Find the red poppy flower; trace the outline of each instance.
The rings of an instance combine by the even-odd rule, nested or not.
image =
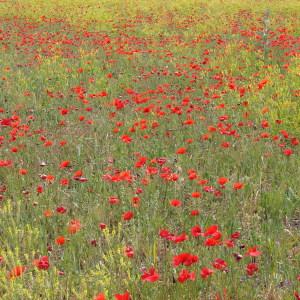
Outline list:
[[[109,198],[109,203],[113,205],[116,204],[117,204],[121,201],[117,198],[119,197],[112,196],[110,197]]]
[[[122,216],[124,221],[128,221],[132,219],[134,215],[135,214],[131,211],[128,211],[124,213],[123,214]]]
[[[225,148],[229,148],[230,147],[230,143],[228,142],[223,142],[221,145],[221,147]]]
[[[208,183],[208,180],[204,179],[200,179],[198,182],[199,185],[204,185]]]
[[[20,175],[25,175],[29,172],[25,169],[20,169],[19,172]]]
[[[141,200],[139,197],[136,196],[132,198],[132,203],[134,207],[138,207]]]
[[[126,250],[124,251],[126,256],[129,258],[133,258],[134,256],[134,251],[132,247],[128,246],[124,249]]]
[[[84,173],[80,170],[76,171],[73,175],[73,179],[75,179],[80,178],[83,174]]]
[[[196,209],[197,210],[192,210],[190,214],[192,216],[198,216],[200,213],[200,211]]]
[[[210,246],[215,246],[220,245],[220,243],[217,239],[211,238],[209,238],[205,240],[204,245],[207,246],[212,247]]]
[[[131,300],[131,297],[128,291],[123,294],[115,294],[115,296],[114,296],[116,300]]]
[[[100,230],[103,230],[107,228],[105,227],[107,227],[105,223],[100,223],[98,226]]]
[[[174,199],[170,201],[170,205],[175,206],[173,207],[178,207],[182,205],[182,202],[181,201],[177,199]]]
[[[156,273],[154,268],[150,268],[149,271],[145,271],[141,276],[141,279],[144,281],[153,282],[157,281],[160,277],[158,273]]]
[[[233,232],[235,233],[231,234],[231,238],[234,239],[238,239],[240,236],[240,232],[236,231],[238,232]]]
[[[201,193],[199,192],[192,192],[191,195],[192,198],[200,198],[201,197]]]
[[[132,138],[131,137],[127,135],[123,135],[122,137],[121,135],[121,139],[123,142],[128,144],[132,142]]]
[[[81,228],[81,224],[79,220],[74,220],[76,219],[72,220],[69,223],[68,227],[68,231],[70,234],[74,234],[78,232]]]
[[[178,279],[178,282],[182,283],[186,281],[187,280],[189,280],[194,281],[196,277],[195,272],[189,272],[188,270],[184,269],[180,271],[179,275],[177,281]]]
[[[67,115],[69,112],[69,110],[67,109],[61,109],[60,111],[61,115]]]
[[[35,264],[39,270],[46,270],[50,267],[49,260],[48,256],[42,256],[39,260],[35,261]]]
[[[227,263],[223,260],[219,258],[216,258],[212,264],[214,268],[219,269],[217,270],[222,270],[226,268],[227,267]]]
[[[59,142],[60,146],[65,146],[67,143],[67,141],[63,140]]]
[[[249,263],[246,268],[246,271],[248,275],[249,276],[255,275],[253,274],[258,271],[258,265],[255,263]]]
[[[44,190],[43,186],[42,185],[38,185],[36,189],[37,193],[41,194]]]
[[[258,89],[260,90],[267,84],[268,80],[266,79],[261,80],[258,84]]]
[[[269,126],[269,124],[267,120],[262,120],[261,125],[262,128],[268,128]]]
[[[55,243],[58,245],[60,245],[60,246],[65,244],[65,237],[64,236],[60,236],[55,239]]]
[[[56,177],[50,174],[46,175],[45,178],[46,182],[51,184],[52,183],[54,182],[55,178]]]
[[[188,175],[190,180],[195,180],[197,178],[197,174],[195,170],[188,170]]]
[[[8,167],[12,166],[13,163],[12,160],[0,160],[0,167]]]
[[[203,279],[205,279],[211,276],[214,272],[213,270],[206,267],[202,268],[202,269],[200,274]]]
[[[66,160],[68,161],[64,161],[60,163],[60,168],[65,168],[69,166],[70,166],[70,161]]]
[[[62,214],[66,213],[67,209],[65,207],[61,206],[60,206],[56,208],[56,212],[60,214]]]
[[[52,211],[50,210],[45,210],[43,213],[44,216],[47,217],[51,217],[52,215]]]
[[[243,188],[244,186],[244,184],[240,182],[235,182],[233,185],[233,189],[235,190],[239,190]]]
[[[94,297],[94,300],[106,300],[104,293],[102,293],[98,294],[98,295]]]
[[[187,266],[189,266],[193,264],[198,262],[198,256],[187,253],[182,253],[178,255],[173,257],[173,266],[176,267],[180,265],[181,264]]]
[[[64,186],[68,186],[69,184],[69,179],[65,178],[62,178],[60,181],[60,185]]]
[[[193,237],[197,237],[202,235],[202,230],[200,226],[198,225],[195,226],[191,228],[191,233]]]
[[[255,246],[250,248],[249,248],[246,254],[244,255],[248,256],[257,257],[261,255],[261,251],[258,251],[257,247]]]
[[[291,149],[287,149],[289,148],[283,150],[283,154],[286,156],[289,156],[293,154],[293,150]]]
[[[208,193],[212,193],[216,191],[215,190],[213,186],[205,186],[204,185],[203,190]]]
[[[211,226],[207,228],[204,234],[204,236],[208,236],[213,234],[218,231],[218,225],[211,225]]]
[[[0,125],[3,126],[10,126],[12,122],[13,121],[9,118],[5,119],[1,119],[0,121]]]
[[[26,268],[25,266],[17,266],[15,267],[10,271],[8,275],[9,279],[12,279],[20,276],[25,272]]]
[[[219,177],[221,178],[218,178],[217,182],[219,183],[217,184],[224,185],[230,180],[228,178],[224,177]]]
[[[179,243],[183,242],[188,239],[188,236],[184,233],[181,234],[176,236],[175,235],[171,237],[171,239],[170,240],[175,243]]]
[[[291,144],[295,146],[299,145],[300,142],[299,139],[295,138],[291,138]]]
[[[176,154],[185,154],[187,149],[184,147],[180,147],[182,148],[178,148],[176,152]]]
[[[232,248],[236,245],[235,244],[233,240],[227,240],[223,242],[225,243],[224,244],[227,246],[225,247]]]

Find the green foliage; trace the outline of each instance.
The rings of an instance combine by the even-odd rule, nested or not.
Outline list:
[[[300,134],[299,74],[299,0],[242,1],[188,1],[154,1],[66,0],[58,1],[20,0],[0,2],[0,38],[4,40],[0,48],[0,109],[0,120],[15,117],[16,125],[0,127],[0,135],[6,137],[0,148],[0,160],[13,160],[12,167],[0,167],[0,195],[5,195],[0,205],[0,298],[6,300],[32,299],[79,300],[92,299],[101,291],[109,299],[128,290],[134,299],[217,299],[284,299],[293,299],[293,292],[299,288],[299,227],[300,187],[299,151],[289,143]],[[191,238],[190,229],[197,224],[203,229],[218,223],[224,244],[233,232],[240,231],[242,236],[233,249],[222,246],[204,248],[203,240]],[[180,284],[177,280],[181,268],[172,267],[173,256],[183,252],[199,254],[199,264],[188,269],[197,273],[197,280]],[[228,272],[216,271],[210,279],[202,280],[200,276],[201,267],[210,266],[217,256],[228,262]],[[175,234],[186,232],[190,238],[183,243],[175,244],[158,237],[163,228]],[[256,244],[263,253],[259,258],[244,257],[238,264],[234,254],[245,254],[248,248]],[[161,278],[153,283],[141,281],[141,273],[153,266]],[[156,163],[156,158],[167,158],[166,165],[179,180],[162,179],[163,167]],[[157,167],[159,175],[149,173],[145,166],[134,167],[139,156],[147,157],[146,167]],[[33,261],[49,255],[50,265],[49,270],[39,270]],[[258,262],[260,271],[252,277],[246,275],[245,263]],[[114,182],[104,179],[129,171],[132,179]],[[9,277],[15,266],[26,266],[26,271],[15,279]],[[74,234],[68,228],[72,220],[79,220],[82,228]],[[202,189],[211,184],[222,192],[221,198]],[[217,185],[219,176],[230,180],[224,189]],[[134,248],[134,258],[129,258],[124,254],[127,246]],[[129,103],[119,110],[113,105],[117,99]],[[182,200],[182,206],[174,208],[169,205],[172,199]],[[192,169],[197,172],[197,180],[189,180],[187,173]],[[128,210],[135,215],[128,223],[122,217]],[[219,134],[220,122],[229,125],[224,134]],[[236,181],[245,184],[241,190],[235,190],[232,186]],[[132,143],[122,143],[122,135],[132,136]],[[64,246],[55,242],[58,236],[67,237]],[[175,153],[179,147],[187,147],[187,153],[183,155]],[[107,200],[116,196],[121,202],[114,206]],[[283,150],[290,147],[294,150],[291,156],[284,155]],[[60,163],[67,160],[71,162],[70,166],[60,169]],[[200,216],[191,217],[191,210],[200,209]],[[82,169],[81,183],[73,174]],[[139,205],[134,205],[132,197],[141,197]],[[282,45],[272,48],[272,43],[281,39]],[[192,198],[192,192],[201,192],[202,197]],[[106,96],[91,96],[102,91],[108,92]],[[67,213],[56,212],[59,207],[66,207]],[[107,229],[99,230],[99,223],[106,223]],[[227,87],[233,78],[237,88]],[[240,95],[239,88],[246,88],[245,96]],[[220,116],[230,116],[228,121],[220,121]],[[264,78],[267,83],[263,88],[258,87]],[[186,120],[196,121],[191,125],[183,125]],[[69,179],[68,185],[61,184],[61,179]],[[82,95],[73,91],[84,87]],[[21,175],[19,169],[26,169],[29,173]],[[43,193],[37,193],[38,185],[43,187]],[[219,147],[228,141],[230,148]],[[179,107],[183,113],[171,113]],[[238,135],[228,133],[234,127]],[[47,175],[54,175],[53,181],[46,179]],[[261,123],[267,120],[269,125],[264,128]],[[136,188],[142,188],[142,194],[136,193]],[[283,129],[288,131],[288,137],[284,137]],[[135,103],[134,93],[141,103]],[[207,105],[200,101],[211,99]],[[191,101],[184,105],[185,97]],[[209,182],[196,183],[201,179]]]

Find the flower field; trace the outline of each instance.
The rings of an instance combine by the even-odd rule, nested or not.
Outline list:
[[[126,0],[60,0],[47,1],[31,0],[1,0],[0,8],[0,300],[167,300],[300,300],[300,2],[295,0],[242,1],[234,0],[168,0],[164,1]]]

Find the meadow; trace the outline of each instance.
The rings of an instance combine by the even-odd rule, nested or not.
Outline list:
[[[300,300],[300,56],[300,2],[295,0],[242,1],[232,0],[151,0],[98,1],[94,0],[1,0],[0,5],[0,299],[7,300],[168,300]]]

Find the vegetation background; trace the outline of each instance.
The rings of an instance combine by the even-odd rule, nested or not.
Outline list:
[[[177,299],[299,299],[300,263],[300,162],[299,158],[300,108],[299,52],[300,46],[300,2],[295,0],[244,1],[154,0],[150,1],[66,0],[60,1],[12,0],[0,2],[0,298],[5,300],[50,299]],[[174,257],[182,253],[198,256],[198,262],[181,266],[174,265]],[[217,267],[212,264],[218,257],[226,262]]]

